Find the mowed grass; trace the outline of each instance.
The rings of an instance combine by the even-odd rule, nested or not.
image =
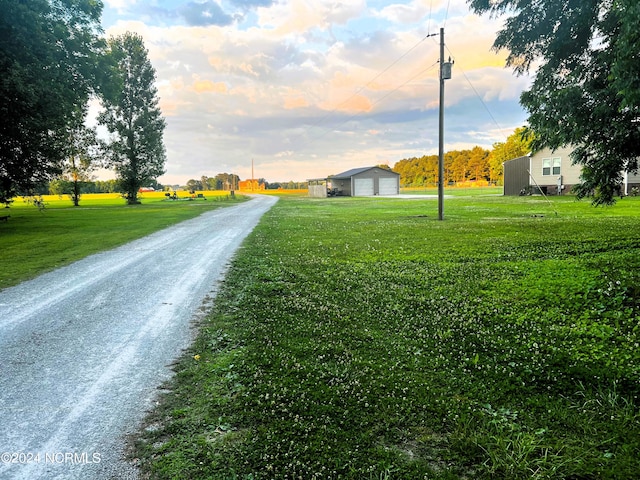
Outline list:
[[[461,196],[445,201],[445,222],[438,222],[436,200],[281,198],[250,236],[233,263],[214,306],[190,352],[176,366],[177,373],[137,440],[134,454],[151,478],[164,479],[531,479],[626,479],[640,476],[640,310],[640,198],[626,198],[613,207],[597,209],[571,198]]]
[[[482,196],[497,195],[502,196],[504,189],[502,186],[457,186],[445,188],[444,192],[446,196]],[[400,192],[401,194],[416,195],[438,195],[438,191],[437,187],[403,187]]]
[[[79,207],[73,207],[67,196],[44,196],[45,208],[40,210],[22,198],[16,199],[10,208],[0,210],[0,216],[10,215],[9,221],[0,223],[0,257],[2,264],[0,271],[0,289],[11,286],[44,272],[67,264],[93,253],[112,248],[171,225],[198,215],[207,210],[229,205],[232,201],[217,192],[204,192],[206,200],[200,199],[188,201],[186,192],[180,192],[184,198],[176,201],[166,200],[162,192],[142,194],[142,205],[128,206],[118,194],[88,194],[82,196]],[[234,201],[242,201],[242,197],[238,195]]]

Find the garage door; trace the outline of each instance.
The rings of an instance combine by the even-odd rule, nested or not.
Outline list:
[[[354,192],[353,196],[374,196],[374,182],[373,178],[356,178],[354,182]]]
[[[398,183],[396,178],[390,178],[384,177],[379,179],[379,195],[398,195]]]
[[[353,183],[353,197],[368,197],[373,195],[373,178],[356,178]]]

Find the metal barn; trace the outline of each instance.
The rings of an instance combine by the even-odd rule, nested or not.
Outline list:
[[[354,196],[399,195],[399,183],[400,175],[396,172],[378,167],[364,167],[350,170],[336,175],[330,176],[327,180],[327,187],[330,195],[343,196]]]

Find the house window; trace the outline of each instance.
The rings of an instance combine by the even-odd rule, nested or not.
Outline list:
[[[543,170],[542,174],[545,176],[550,175],[560,175],[561,171],[561,159],[558,157],[554,158],[547,158],[543,159]]]

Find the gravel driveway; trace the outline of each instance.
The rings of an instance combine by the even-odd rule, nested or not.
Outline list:
[[[267,196],[257,196],[248,202],[209,212],[113,250],[94,255],[70,265],[0,292],[0,479],[117,479],[136,478],[136,472],[123,458],[123,437],[137,428],[146,411],[152,407],[158,386],[171,375],[169,365],[193,339],[192,321],[208,295],[213,293],[235,251],[262,216],[278,199]]]

